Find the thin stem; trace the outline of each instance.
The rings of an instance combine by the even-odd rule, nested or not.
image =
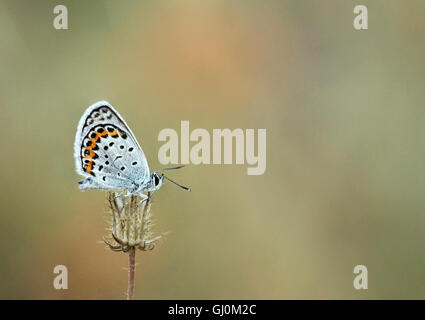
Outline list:
[[[135,279],[135,263],[136,247],[132,246],[130,246],[129,251],[129,268],[128,281],[127,300],[133,300],[134,295]],[[151,199],[151,194],[152,193],[148,192],[148,197],[145,202],[143,210],[142,223],[145,223],[145,219],[147,212],[148,212]],[[134,205],[136,203],[136,199],[133,195],[131,199],[131,200]],[[130,207],[135,207],[132,205],[130,205]],[[143,231],[143,227],[142,225],[142,229]]]
[[[129,268],[128,283],[127,300],[133,300],[134,295],[135,279],[135,253],[136,255],[135,247],[131,247],[129,251]]]

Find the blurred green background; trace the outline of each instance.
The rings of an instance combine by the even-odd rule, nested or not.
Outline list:
[[[155,232],[171,232],[153,252],[137,254],[136,293],[137,299],[330,299],[425,298],[425,204],[424,145],[425,41],[425,1],[297,1],[64,1],[0,1],[0,123],[3,128],[0,191],[0,299],[121,299],[125,297],[127,254],[108,251],[100,241],[106,230],[105,193],[100,191],[79,192],[76,182],[81,178],[74,172],[73,145],[76,126],[85,108],[99,99],[109,100],[126,119],[146,153],[151,169],[159,169],[157,135],[162,128],[180,129],[180,120],[189,120],[191,128],[267,128],[267,171],[262,176],[248,176],[244,165],[192,165],[169,176],[193,189],[189,194],[169,183],[156,193],[152,208],[156,221]],[[369,6],[369,31],[353,30],[353,7],[359,3]],[[53,289],[53,267],[61,263],[69,267],[69,290]],[[369,269],[369,290],[353,289],[353,268],[362,263]],[[53,29],[53,7],[59,4],[67,5],[69,30]]]

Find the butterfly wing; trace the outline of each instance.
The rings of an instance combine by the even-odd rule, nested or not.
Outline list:
[[[99,101],[90,106],[84,113],[78,125],[74,146],[74,155],[77,174],[78,173],[88,179],[80,182],[80,189],[103,189],[107,190],[116,189],[136,189],[138,185],[142,184],[149,180],[150,173],[146,158],[141,148],[133,134],[125,122],[116,110],[107,101]]]

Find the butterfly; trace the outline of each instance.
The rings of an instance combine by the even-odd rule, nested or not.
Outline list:
[[[79,181],[79,189],[84,190],[90,189],[111,190],[127,190],[128,195],[138,195],[146,201],[147,197],[143,192],[153,192],[159,189],[164,183],[164,178],[190,192],[190,188],[184,187],[173,181],[158,171],[150,173],[148,164],[143,151],[127,124],[111,104],[105,101],[99,101],[90,106],[83,114],[78,125],[74,145],[74,155],[77,174],[84,176],[84,180]],[[177,169],[183,166],[167,168],[161,170]]]

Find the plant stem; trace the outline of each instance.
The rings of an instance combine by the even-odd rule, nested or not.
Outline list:
[[[136,247],[132,245],[129,249],[129,268],[128,281],[127,300],[133,300],[134,295],[135,279],[135,263]],[[147,195],[148,197],[144,203],[142,219],[142,224],[146,223],[146,216],[148,213],[150,205],[151,198],[151,194],[149,191]],[[136,204],[136,199],[133,195],[131,199],[131,200],[135,202]],[[144,232],[144,228],[143,224],[141,228]]]
[[[129,251],[129,266],[128,283],[127,300],[133,300],[134,295],[135,279],[135,258],[136,252],[135,247],[131,247]]]

